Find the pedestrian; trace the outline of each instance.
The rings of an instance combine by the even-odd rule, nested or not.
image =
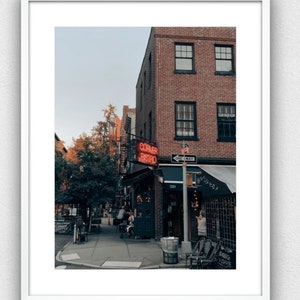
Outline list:
[[[129,216],[128,221],[129,225],[133,224],[134,220],[134,213],[131,211],[129,214]]]
[[[197,222],[198,235],[199,239],[201,239],[206,238],[207,232],[206,224],[206,220],[205,211],[201,210],[200,209],[199,216],[196,216]]]

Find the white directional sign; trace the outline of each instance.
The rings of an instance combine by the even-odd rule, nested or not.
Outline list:
[[[196,155],[188,155],[176,154],[172,154],[171,157],[171,162],[174,163],[180,163],[184,162],[189,163],[197,163],[197,159]]]

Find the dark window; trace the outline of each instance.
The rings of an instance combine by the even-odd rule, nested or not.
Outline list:
[[[152,139],[152,112],[150,112],[149,115],[149,141],[153,140]]]
[[[196,104],[193,102],[175,102],[175,138],[180,139],[196,139],[197,137],[196,126]]]
[[[148,89],[151,85],[152,77],[152,58],[150,53],[149,60],[149,69],[148,84]]]
[[[194,48],[193,44],[189,44],[177,43],[175,45],[175,72],[178,73],[195,73],[194,70]]]
[[[143,100],[143,83],[141,83],[140,90],[140,112],[142,110]]]
[[[217,111],[218,133],[218,141],[222,141],[235,142],[236,140],[236,105],[234,104],[217,104]]]
[[[215,45],[215,62],[216,70],[215,74],[220,75],[234,75],[234,67],[233,50],[233,46],[219,45]]]
[[[145,96],[146,90],[146,70],[144,73],[144,91],[143,92]]]

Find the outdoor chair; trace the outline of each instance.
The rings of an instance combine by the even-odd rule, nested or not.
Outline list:
[[[217,267],[218,259],[219,254],[221,249],[221,241],[219,240],[216,244],[210,256],[206,258],[200,258],[198,261],[198,265],[199,265],[201,269],[215,268]]]
[[[209,258],[214,248],[210,239],[202,239],[198,241],[197,242],[192,251],[192,253],[187,253],[186,256],[186,266],[187,268],[187,263],[189,260],[189,268],[192,268],[195,261],[197,268],[199,267],[199,263],[200,259],[205,258]]]

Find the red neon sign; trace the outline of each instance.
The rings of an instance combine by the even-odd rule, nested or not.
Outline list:
[[[144,142],[137,142],[137,161],[144,164],[151,165],[156,165],[158,160],[157,158],[158,154],[158,149],[157,147]]]

